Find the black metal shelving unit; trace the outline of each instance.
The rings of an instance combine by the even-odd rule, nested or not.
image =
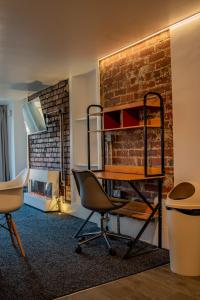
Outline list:
[[[159,93],[155,92],[148,92],[144,97],[143,111],[144,119],[143,133],[144,141],[144,173],[145,177],[164,176],[165,172],[164,155],[164,108],[163,99],[161,95]],[[161,165],[161,172],[159,173],[153,174],[149,174],[148,171],[148,130],[150,130],[147,123],[148,121],[148,110],[149,108],[147,103],[149,96],[155,96],[159,99],[160,105],[160,133]],[[101,119],[101,128],[96,132],[101,132],[101,141],[102,163],[102,168],[100,169],[104,170],[105,158],[105,132],[103,129],[103,107],[100,105],[93,104],[95,105],[92,105],[88,106],[87,111],[87,130],[88,164],[88,169],[91,170],[91,152],[90,135],[92,132],[90,129],[91,116],[98,115],[100,115]],[[91,109],[95,109],[93,108],[98,108],[100,112],[92,113],[91,115]],[[134,129],[134,125],[130,128],[124,128],[125,130]],[[108,130],[107,132],[112,132]],[[115,130],[120,130],[121,129],[117,129]],[[113,130],[114,133],[116,131],[114,130]]]
[[[98,114],[101,118],[100,124],[101,129],[95,131],[101,132],[102,169],[97,171],[103,171],[105,168],[105,133],[123,129],[126,130],[137,128],[143,129],[144,153],[144,176],[142,180],[155,180],[157,183],[157,187],[158,203],[154,206],[149,202],[142,192],[138,190],[137,186],[135,184],[134,180],[128,180],[128,182],[133,189],[137,193],[140,198],[149,208],[151,213],[142,226],[135,238],[131,242],[126,253],[125,252],[124,259],[132,256],[131,254],[134,247],[147,227],[157,211],[158,213],[158,247],[162,249],[162,184],[165,173],[164,156],[164,111],[163,98],[159,93],[155,92],[150,92],[145,95],[143,101],[137,108],[143,111],[143,116],[144,120],[143,125],[135,126],[125,126],[121,128],[114,128],[110,130],[104,128],[105,122],[104,113],[106,113],[101,105],[90,105],[87,109],[87,131],[88,142],[87,140],[88,148],[88,169],[91,170],[91,154],[90,135],[92,131],[90,129],[90,117]],[[160,130],[160,164],[159,173],[153,174],[148,173],[148,130],[151,130],[151,128],[156,128]],[[148,112],[152,107],[155,111],[155,107],[156,107],[156,111],[159,115],[159,125],[153,126],[155,125],[149,126],[148,121],[149,114]],[[147,104],[150,96],[154,96],[159,99],[159,105],[155,106]],[[110,192],[107,184],[109,180],[103,179],[103,184],[107,192]],[[91,109],[98,108],[99,112],[91,114]],[[123,114],[123,110],[128,108],[123,108],[117,107],[120,111],[120,117]],[[124,125],[124,119],[123,122],[120,118],[120,122]]]
[[[164,107],[163,100],[162,96],[158,93],[154,92],[148,92],[144,97],[144,174],[146,177],[159,176],[164,176],[165,172],[164,159]],[[148,116],[147,111],[148,107],[147,103],[149,95],[150,96],[155,96],[159,98],[160,104],[160,135],[161,155],[161,172],[156,174],[148,174],[148,129],[147,122]]]

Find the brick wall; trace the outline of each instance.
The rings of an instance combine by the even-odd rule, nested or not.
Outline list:
[[[29,137],[29,160],[30,168],[56,170],[60,170],[60,145],[59,147],[60,140],[60,133],[59,118],[57,113],[48,116],[47,131],[42,133],[31,135]],[[64,111],[64,156],[65,160],[64,167],[67,174],[67,185],[69,185],[70,158],[70,133],[69,110],[69,89],[68,80],[63,80],[57,84],[47,88],[28,97],[29,102],[39,96],[43,112],[46,113],[62,108]]]
[[[170,37],[168,30],[141,43],[122,51],[102,60],[99,65],[100,71],[101,104],[105,107],[109,107],[121,104],[130,103],[142,99],[147,92],[151,91],[160,92],[164,100],[165,152],[165,167],[166,175],[163,192],[165,197],[167,191],[173,186],[173,147],[172,124],[172,96],[171,73]],[[107,153],[107,161],[109,161],[111,155],[113,164],[130,165],[143,165],[143,129],[132,129],[117,132],[111,134],[107,133],[107,140],[112,140],[112,154]],[[149,161],[149,166],[157,166],[160,164],[159,133],[159,129],[152,129],[148,136],[149,152],[150,156]],[[153,182],[145,185],[141,184],[141,188],[149,198],[153,199],[155,195],[155,187]],[[117,186],[126,192],[131,192],[127,184],[121,187]]]

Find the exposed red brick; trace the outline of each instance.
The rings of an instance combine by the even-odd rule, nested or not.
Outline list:
[[[36,134],[29,136],[29,162],[30,168],[34,168],[56,170],[60,170],[60,148],[59,144],[60,140],[60,132],[59,119],[57,115],[52,115],[48,117],[47,132]],[[65,171],[69,177],[70,168],[69,170],[70,150],[70,136],[69,109],[69,95],[68,80],[63,80],[57,84],[34,94],[29,97],[29,102],[39,96],[42,108],[44,113],[53,111],[56,109],[64,109],[64,143]]]
[[[104,107],[109,107],[121,104],[130,103],[142,99],[147,92],[154,91],[161,93],[164,99],[165,133],[165,166],[166,178],[164,182],[163,195],[164,198],[173,184],[173,139],[172,128],[173,124],[172,111],[172,99],[171,68],[170,39],[169,30],[141,43],[113,55],[105,59],[100,62],[100,82],[101,102]],[[110,159],[112,157],[112,164],[131,165],[143,165],[143,157],[144,147],[142,130],[129,130],[121,132],[112,133],[112,154],[108,154]],[[160,163],[160,147],[159,134],[158,130],[153,130],[148,134],[149,154],[150,154],[149,163],[152,166],[158,166]],[[156,196],[156,185],[154,181],[152,185],[139,184],[144,194],[152,199]],[[117,183],[116,188],[120,187],[125,192],[134,195],[129,186]]]

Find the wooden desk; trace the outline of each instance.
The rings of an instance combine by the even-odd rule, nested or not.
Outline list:
[[[119,172],[103,171],[95,171],[94,173],[98,179],[106,180],[119,181],[124,181],[128,182],[133,189],[139,196],[144,203],[150,208],[151,212],[149,216],[144,223],[142,227],[136,237],[130,244],[129,248],[123,258],[127,258],[131,256],[131,252],[133,248],[147,227],[150,223],[150,222],[154,217],[157,212],[158,212],[158,247],[162,249],[162,184],[163,178],[166,176],[151,176],[145,177],[144,174],[126,173]],[[147,199],[139,189],[135,186],[135,182],[142,181],[150,181],[151,180],[157,181],[157,188],[158,202],[157,204],[153,206]]]
[[[120,172],[116,172],[100,171],[96,171],[95,174],[98,179],[111,180],[128,181],[138,181],[151,180],[164,178],[164,176],[150,176],[146,177],[142,174],[124,173]]]

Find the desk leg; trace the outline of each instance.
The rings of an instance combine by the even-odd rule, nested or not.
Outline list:
[[[145,203],[149,206],[152,211],[149,217],[144,224],[140,230],[134,241],[130,242],[130,244],[129,248],[123,258],[127,258],[131,256],[130,254],[133,248],[147,227],[157,211],[158,211],[158,247],[161,248],[162,248],[162,179],[158,179],[158,202],[154,209],[151,204],[150,204],[142,194],[134,185],[132,182],[129,182],[132,187],[138,194]]]
[[[130,242],[130,244],[129,248],[123,258],[129,258],[130,256],[130,254],[133,248],[136,244],[145,230],[149,224],[151,220],[159,208],[159,203],[158,203],[153,210],[149,217],[144,224],[138,234],[134,240]]]
[[[158,212],[158,247],[161,248],[162,248],[162,179],[159,179],[158,182],[158,205],[159,203]]]

